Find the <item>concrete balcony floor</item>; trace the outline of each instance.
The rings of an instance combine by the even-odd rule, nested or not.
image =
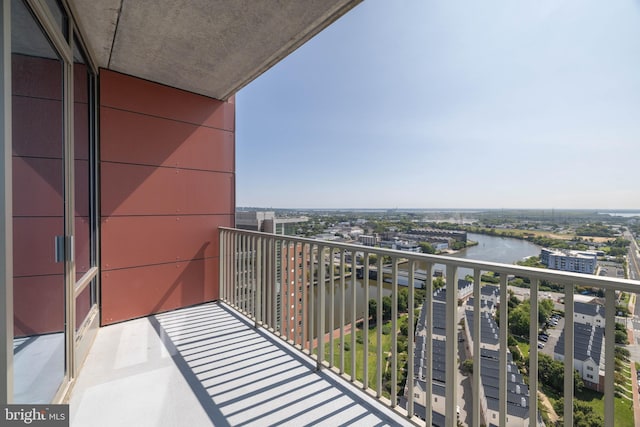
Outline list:
[[[70,397],[71,426],[262,426],[273,425],[318,426],[357,426],[413,425],[408,421],[330,372],[314,370],[315,363],[264,330],[254,329],[249,321],[223,305],[210,303],[101,328]]]

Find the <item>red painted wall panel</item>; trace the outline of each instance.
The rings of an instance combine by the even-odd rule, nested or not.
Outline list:
[[[227,172],[234,172],[234,133],[177,121],[172,121],[147,115],[103,107],[100,111],[102,121],[117,122],[119,126],[101,127],[101,139],[111,141],[101,146],[101,160],[106,161],[152,165]]]
[[[101,172],[102,181],[109,182],[109,186],[104,188],[103,201],[101,208],[102,216],[140,215],[213,214],[226,214],[232,198],[230,182],[234,176],[226,173],[168,168],[104,162]]]
[[[149,265],[194,259],[201,259],[218,255],[218,236],[217,227],[222,226],[231,226],[232,217],[228,215],[224,216],[204,215],[188,216],[137,216],[115,217],[106,218],[102,220],[102,253],[107,255],[103,263],[103,270],[109,270],[130,267]]]
[[[208,301],[218,298],[218,227],[234,225],[235,199],[234,105],[102,69],[100,74],[101,170],[101,280],[102,323],[107,324]]]
[[[109,271],[103,271],[101,279],[102,287],[108,289],[108,293],[103,292],[103,305],[102,322],[106,324],[122,321],[141,316],[145,314],[161,312],[217,299],[219,295],[217,287],[210,285],[218,280],[218,257],[204,259]]]
[[[232,103],[227,103],[200,95],[114,72],[101,72],[101,105],[123,110],[143,113],[149,115],[230,131],[234,131],[235,111]],[[108,87],[108,91],[103,89]]]

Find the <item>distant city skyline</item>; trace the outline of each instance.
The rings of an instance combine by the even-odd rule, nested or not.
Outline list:
[[[431,209],[489,208],[574,209],[640,209],[640,3],[632,1],[609,2],[569,0],[507,3],[495,1],[477,3],[366,0],[237,94],[236,205],[280,208]]]

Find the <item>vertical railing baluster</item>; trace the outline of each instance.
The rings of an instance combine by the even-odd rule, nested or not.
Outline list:
[[[424,324],[426,332],[423,356],[423,364],[425,372],[425,394],[424,392],[425,422],[426,426],[432,426],[432,421],[433,417],[432,410],[433,401],[431,397],[433,393],[433,368],[432,364],[433,356],[433,270],[433,264],[427,262],[425,288],[426,289],[424,306],[426,307],[425,320]]]
[[[481,423],[481,407],[480,403],[481,383],[481,289],[482,271],[478,268],[474,268],[474,282],[473,287],[474,291],[473,320],[473,326],[472,330],[468,331],[473,340],[473,357],[472,394],[474,397],[471,407],[472,413],[472,426],[479,426]]]
[[[318,329],[317,338],[317,368],[319,371],[322,367],[322,363],[324,358],[324,337],[325,315],[325,288],[326,280],[325,282],[326,266],[324,257],[325,245],[318,245],[318,262],[319,266],[318,283],[319,287],[318,296],[319,302],[318,307],[319,316],[317,328]]]
[[[539,311],[538,294],[540,283],[539,279],[530,278],[530,320],[529,343],[530,343],[529,364],[529,426],[533,427],[537,426],[538,408],[538,401],[537,397],[538,389],[538,347],[533,343],[537,343]]]
[[[271,262],[271,241],[269,237],[265,237],[263,240],[264,273],[264,306],[265,307],[264,314],[264,321],[267,328],[272,328],[272,308],[271,310],[272,302],[272,274],[273,268]]]
[[[248,236],[243,234],[242,239],[242,259],[243,272],[242,277],[243,281],[242,286],[242,292],[243,296],[242,301],[242,309],[245,313],[245,314],[249,315],[249,276],[248,251]]]
[[[364,299],[364,311],[363,315],[364,321],[362,330],[363,348],[363,374],[362,383],[365,390],[369,387],[369,374],[368,370],[369,356],[369,298],[370,300],[369,291],[370,282],[369,275],[369,252],[365,251],[363,254],[363,277]]]
[[[301,246],[301,285],[301,296],[302,300],[300,317],[301,321],[301,346],[303,350],[307,347],[308,334],[307,329],[308,324],[307,320],[308,306],[308,294],[311,288],[308,283],[308,271],[307,264],[308,260],[307,243],[302,243]]]
[[[377,289],[377,308],[376,331],[377,329],[376,358],[377,369],[376,376],[376,395],[378,398],[382,396],[382,376],[383,364],[382,341],[383,310],[383,258],[384,258],[382,254],[378,254]]]
[[[290,340],[290,317],[291,297],[290,286],[291,282],[290,277],[290,245],[286,240],[282,239],[282,264],[281,299],[283,326],[282,331],[284,340]]]
[[[508,301],[507,274],[504,272],[500,272],[500,306],[499,339],[499,388],[498,392],[499,396],[499,426],[506,426],[507,410],[507,379],[508,327]]]
[[[605,291],[605,317],[604,358],[605,362],[604,395],[604,421],[606,427],[613,427],[615,424],[615,408],[614,404],[615,390],[615,352],[612,350],[615,349],[615,325],[616,303],[615,290],[608,287]],[[637,426],[640,420],[636,420]]]
[[[259,237],[255,236],[251,236],[251,259],[250,257],[251,268],[252,297],[251,301],[253,314],[253,316],[256,320],[258,316],[258,269],[257,271],[258,241]]]
[[[414,284],[415,280],[415,261],[409,259],[408,268],[408,318],[407,341],[408,347],[407,349],[408,355],[406,382],[408,388],[407,399],[407,412],[410,419],[414,414],[414,361],[415,342],[414,338],[415,334],[414,328],[415,318],[415,288]]]
[[[256,310],[256,328],[263,322],[263,307],[262,303],[263,295],[263,278],[262,274],[263,270],[262,257],[262,237],[257,237],[255,246],[256,254],[256,298],[255,302]]]
[[[314,349],[318,349],[318,340],[316,339],[315,347],[313,344],[314,336],[316,332],[314,328],[317,314],[315,303],[315,295],[316,291],[319,287],[315,280],[317,273],[317,266],[315,260],[317,256],[317,246],[310,243],[309,248],[310,263],[309,264],[309,283],[308,294],[309,298],[308,311],[309,309],[308,317],[309,327],[308,325],[309,337],[309,350],[311,354]]]
[[[574,426],[573,417],[574,380],[574,292],[574,288],[573,284],[566,283],[565,286],[565,335],[564,376],[564,419],[565,425]]]
[[[344,367],[345,357],[344,353],[345,337],[345,331],[344,329],[346,320],[345,317],[345,276],[346,272],[345,263],[345,249],[341,249],[340,252],[340,333],[339,342],[340,347],[339,360],[339,371],[341,375],[345,372]]]
[[[334,280],[335,276],[334,272],[335,268],[334,257],[334,248],[330,246],[329,249],[329,276],[330,298],[329,311],[330,309],[329,318],[329,353],[328,362],[330,367],[334,367],[334,336],[333,338],[335,327],[335,282]]]
[[[456,362],[458,358],[457,345],[457,320],[458,316],[457,311],[457,265],[446,264],[446,331],[447,337],[445,345],[446,363],[446,371],[445,375],[446,383],[445,391],[446,397],[445,424],[450,425],[455,425],[457,416],[456,410],[457,402],[457,391],[458,387],[457,374],[458,367]]]
[[[357,315],[357,258],[357,252],[352,249],[351,278],[351,326],[350,344],[351,352],[350,351],[351,359],[351,373],[350,378],[352,382],[356,379],[356,357],[357,351],[356,351]]]
[[[278,263],[277,259],[277,247],[278,243],[275,238],[271,238],[271,282],[272,296],[271,300],[272,308],[272,315],[271,328],[276,334],[279,329],[278,322],[278,309],[277,305],[278,299],[278,295],[280,291],[278,281],[278,276],[277,267]]]
[[[392,295],[391,318],[391,358],[391,407],[395,407],[397,404],[397,368],[398,356],[397,345],[398,327],[397,323],[398,313],[398,266],[399,260],[397,256],[393,254],[392,259],[392,268],[391,291]]]

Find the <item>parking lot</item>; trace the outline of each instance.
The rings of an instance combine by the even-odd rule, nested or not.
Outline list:
[[[564,327],[565,322],[564,317],[559,317],[557,325],[547,328],[548,339],[545,343],[544,348],[540,350],[540,353],[547,354],[553,358],[554,348],[557,343],[561,333]]]

